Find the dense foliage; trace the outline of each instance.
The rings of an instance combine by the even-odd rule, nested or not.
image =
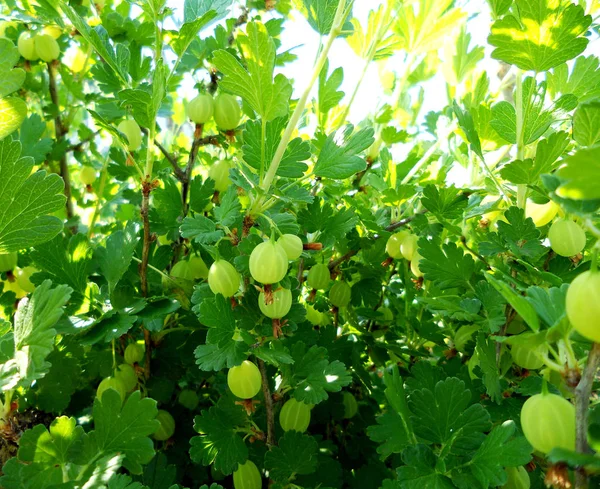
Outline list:
[[[600,406],[595,392],[600,343],[600,275],[597,262],[600,234],[600,60],[591,53],[598,37],[598,0],[389,0],[372,3],[368,19],[354,16],[368,2],[347,0],[97,0],[5,0],[0,6],[0,369],[0,486],[4,489],[261,489],[392,489],[583,488],[600,486]],[[291,22],[322,41],[303,83],[292,80],[295,51],[282,49]],[[349,124],[357,102],[371,110],[364,122]],[[355,59],[331,55],[333,46],[350,46]],[[340,89],[349,71],[359,73],[348,94]],[[471,32],[489,32],[486,46],[473,45]],[[379,73],[380,84],[360,90],[366,75]],[[431,99],[445,100],[431,112]]]

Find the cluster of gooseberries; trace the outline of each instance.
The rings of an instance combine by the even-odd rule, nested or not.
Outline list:
[[[144,346],[139,343],[130,343],[125,349],[123,357],[124,362],[117,366],[112,375],[103,379],[98,386],[96,392],[96,396],[101,402],[105,392],[110,389],[114,390],[119,396],[122,404],[127,396],[137,388],[139,381],[138,374],[136,368],[137,364],[141,363],[144,358],[145,352]],[[173,436],[175,429],[175,421],[171,414],[164,410],[159,410],[155,419],[160,423],[152,437],[158,441],[163,441],[167,440]],[[182,391],[179,402],[183,405],[189,405],[193,402],[190,398],[189,394],[182,394],[187,391]]]
[[[28,32],[24,32],[20,34],[17,43],[19,54],[25,59],[29,61],[34,61],[40,59],[45,62],[49,63],[57,59],[60,55],[60,48],[55,37],[59,37],[61,33],[59,28],[57,33],[55,29],[49,30],[45,28],[44,32],[37,34],[32,34]]]
[[[24,297],[35,290],[35,286],[30,280],[31,275],[37,271],[33,266],[26,266],[22,268],[17,268],[18,255],[15,251],[14,253],[0,254],[0,273],[4,273],[8,276],[4,282],[3,280],[3,292],[7,292],[12,291],[18,300]]]
[[[386,246],[386,251],[391,258],[396,259],[404,258],[411,263],[411,270],[415,276],[419,278],[423,276],[419,266],[419,263],[422,258],[418,251],[418,237],[408,231],[404,230],[393,234],[389,237]]]
[[[234,96],[226,93],[221,93],[214,99],[210,93],[202,93],[197,96],[188,103],[186,108],[186,112],[189,119],[196,124],[207,124],[213,117],[218,128],[224,131],[231,131],[238,127],[241,117],[241,110],[237,100]]]

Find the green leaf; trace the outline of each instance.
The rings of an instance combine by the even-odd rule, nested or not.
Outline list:
[[[125,85],[127,82],[127,75],[118,61],[107,32],[101,25],[93,29],[86,22],[74,9],[61,0],[60,2],[60,8],[71,22],[78,32],[93,48],[98,54],[104,62]]]
[[[568,284],[563,284],[560,288],[554,287],[548,289],[540,287],[530,287],[527,291],[527,300],[535,309],[540,318],[550,327],[554,326],[560,322],[565,316],[566,312],[566,295],[568,288]]]
[[[294,360],[294,364],[281,367],[285,380],[294,388],[294,397],[298,400],[310,404],[317,404],[329,398],[327,392],[338,392],[351,382],[351,376],[346,370],[344,364],[339,361],[328,362],[327,349],[314,345],[307,349],[305,342],[299,341],[291,348],[291,354]]]
[[[20,158],[21,146],[19,142],[5,138],[0,144],[0,253],[11,252],[37,245],[51,239],[62,231],[63,225],[61,219],[48,215],[63,208],[66,199],[62,193],[64,186],[62,179],[56,174],[47,175],[45,171],[38,171],[32,174],[33,164],[33,158]]]
[[[446,220],[460,219],[467,206],[468,200],[466,196],[453,186],[445,188],[434,185],[426,185],[423,192],[422,204],[439,219]]]
[[[221,201],[219,206],[215,207],[214,214],[217,221],[221,226],[228,227],[235,223],[240,216],[241,209],[241,205],[238,198],[237,189],[234,185],[230,185],[226,192],[220,195]]]
[[[20,382],[24,385],[42,377],[48,371],[50,364],[45,360],[54,347],[56,332],[54,326],[63,314],[65,306],[71,295],[71,289],[63,284],[51,289],[52,283],[47,280],[36,288],[31,297],[21,300],[14,319],[14,359],[7,363],[17,369]],[[2,389],[15,387],[10,385]]]
[[[174,52],[181,58],[186,52],[190,45],[202,30],[215,21],[221,19],[226,15],[233,0],[186,0],[184,4],[184,23],[178,31],[178,37],[174,40],[173,45]]]
[[[526,298],[516,293],[507,283],[496,278],[489,274],[485,274],[485,277],[518,313],[534,332],[538,332],[540,328],[539,319],[533,306],[528,302]]]
[[[224,74],[224,78],[220,82],[220,86],[227,91],[239,96],[263,119],[267,121],[287,115],[289,110],[289,100],[292,93],[292,87],[289,81],[283,75],[279,74],[273,79],[276,52],[274,40],[269,34],[264,24],[257,22],[251,22],[247,25],[246,34],[238,34],[237,40],[241,47],[247,69],[232,55],[227,51],[219,50],[214,53],[213,64]]]
[[[398,479],[401,489],[455,489],[455,485],[451,481],[442,471],[438,472],[436,468],[438,458],[428,446],[422,444],[418,444],[407,447],[402,454],[402,460],[405,465],[397,469]]]
[[[234,405],[229,399],[221,397],[217,405],[203,411],[200,415],[195,417],[194,424],[194,430],[201,435],[191,438],[190,458],[195,462],[206,466],[213,465],[215,469],[226,474],[230,474],[237,468],[238,464],[242,464],[248,459],[248,450],[243,440],[237,431],[238,426],[246,424],[247,417],[240,405]]]
[[[199,345],[195,351],[196,362],[202,370],[208,371],[213,370],[218,371],[225,367],[230,368],[239,364],[247,358],[247,346],[244,342],[233,339],[236,332],[236,324],[230,302],[219,294],[213,299],[202,298],[199,293],[195,293],[192,298],[194,305],[193,310],[197,315],[200,322],[209,328],[205,345]]]
[[[101,342],[108,343],[127,333],[133,326],[137,320],[137,316],[124,313],[119,313],[113,309],[107,312],[83,329],[79,338],[82,345],[92,345]]]
[[[118,97],[122,101],[122,105],[131,109],[132,115],[139,125],[147,128],[153,125],[155,116],[154,109],[151,98],[151,94],[147,91],[139,89],[127,89],[118,93]]]
[[[522,102],[524,118],[523,125],[523,140],[525,144],[531,144],[541,137],[555,120],[552,111],[545,110],[544,105],[546,89],[546,83],[543,82],[538,85],[533,77],[528,77],[523,81],[522,94]],[[514,105],[505,101],[495,104],[492,108],[492,120],[490,123],[502,138],[512,144],[516,144],[516,130],[517,125],[516,116],[516,110]]]
[[[68,285],[73,289],[76,296],[82,301],[87,285],[87,278],[90,271],[92,251],[85,235],[78,234],[71,237],[68,241],[61,236],[58,236],[52,240],[42,245],[39,245],[32,251],[31,256],[37,267],[47,273],[52,277],[54,282]]]
[[[270,478],[277,482],[286,482],[294,478],[295,475],[306,475],[315,472],[317,466],[318,446],[316,440],[311,436],[291,430],[285,433],[283,437],[279,440],[279,446],[272,447],[265,455],[265,469],[269,471]]]
[[[15,97],[10,97],[8,98],[0,98],[0,140],[4,139],[19,128],[27,116],[27,105],[23,100]]]
[[[402,417],[397,413],[393,411],[389,411],[376,418],[377,425],[367,427],[367,434],[371,440],[379,444],[377,451],[384,459],[395,453],[401,453],[410,444],[409,433],[407,432],[406,425]]]
[[[586,32],[592,21],[592,16],[586,16],[583,8],[574,4],[565,7],[565,3],[546,0],[535,1],[525,0],[516,0],[514,11],[493,23],[488,41],[495,49],[492,53],[493,58],[515,65],[522,70],[539,72],[546,71],[580,55],[588,45],[589,40],[582,36]]]
[[[462,83],[466,78],[477,66],[484,57],[484,48],[481,46],[476,46],[471,50],[468,49],[472,38],[466,29],[466,25],[463,26],[455,44],[449,43],[446,47],[452,54],[450,66],[451,70],[447,68],[444,72],[450,84],[455,85]]]
[[[224,234],[222,230],[217,230],[214,222],[203,216],[198,214],[193,217],[187,217],[184,219],[180,229],[182,237],[193,240],[201,244],[215,244]]]
[[[0,483],[4,489],[45,489],[57,487],[63,483],[63,477],[61,467],[36,464],[21,464],[15,456],[7,461],[2,468],[4,474],[0,479]]]
[[[312,28],[322,35],[328,35],[333,25],[336,11],[338,6],[339,0],[302,0],[306,11],[308,21]]]
[[[343,129],[328,136],[322,148],[318,159],[314,169],[314,174],[317,176],[336,179],[345,179],[366,168],[366,161],[361,157],[357,155],[373,144],[374,140],[374,130],[370,128],[363,129],[354,134],[354,128],[351,124]],[[337,145],[339,141],[342,145]]]
[[[132,473],[137,474],[141,473],[143,464],[148,463],[155,454],[153,441],[149,438],[159,426],[159,422],[155,420],[157,412],[156,401],[149,398],[142,398],[139,391],[132,392],[123,405],[119,393],[111,388],[103,392],[102,399],[96,398],[93,406],[94,431],[89,434],[89,440],[92,446],[100,453],[109,455],[124,454],[123,466]]]
[[[147,487],[138,482],[132,482],[132,478],[124,474],[115,474],[108,482],[107,489],[147,489]]]
[[[20,130],[19,137],[22,147],[22,157],[32,156],[36,164],[42,163],[45,159],[47,155],[51,150],[54,143],[52,139],[43,136],[47,129],[46,124],[38,114],[33,114],[22,123]]]
[[[480,243],[480,252],[485,255],[492,255],[501,253],[507,251],[518,257],[535,260],[546,254],[547,250],[542,244],[540,240],[540,232],[536,227],[531,218],[526,218],[524,210],[512,205],[504,214],[507,222],[502,221],[498,222],[498,233],[489,233],[488,237],[490,241]]]
[[[468,287],[475,268],[475,264],[471,255],[466,254],[453,243],[447,243],[441,246],[436,242],[421,238],[418,243],[419,245],[419,252],[423,257],[419,265],[427,280],[433,280],[440,288]]]
[[[183,8],[184,10],[184,22],[187,23],[192,22],[205,15],[212,10],[217,17],[217,18],[221,18],[226,15],[233,0],[185,0]]]
[[[570,142],[568,134],[562,131],[554,133],[547,138],[540,141],[537,146],[535,159],[528,159],[524,161],[517,160],[508,164],[501,169],[501,177],[515,184],[525,184],[529,185],[536,184],[540,178],[542,174],[551,172],[559,166],[558,160],[566,150]]]
[[[496,18],[505,14],[509,9],[513,2],[513,0],[487,0],[488,3],[492,12],[493,17]]]
[[[80,426],[76,426],[76,419],[66,416],[62,416],[55,419],[48,428],[40,424],[29,430],[24,433],[19,443],[19,448],[18,457],[21,462],[36,463],[46,465],[64,465],[71,461],[74,454],[77,450],[81,449],[82,438],[84,434],[84,429]]]
[[[469,467],[476,479],[480,482],[482,487],[493,487],[505,484],[507,478],[503,467],[515,467],[527,464],[531,459],[531,447],[523,436],[512,438],[516,431],[515,421],[508,421],[493,429],[469,462]]]
[[[488,395],[495,403],[500,403],[502,399],[502,389],[500,383],[500,374],[496,356],[496,342],[482,333],[478,333],[476,344],[475,353],[477,356],[478,364],[483,374],[482,380]]]
[[[265,162],[265,172],[268,168],[281,139],[281,135],[287,123],[287,119],[282,117],[267,122],[265,135],[263,139],[260,121],[250,121],[246,123],[244,134],[244,144],[242,148],[244,156],[244,161],[258,172],[261,167],[261,161]],[[309,143],[299,138],[294,138],[288,144],[276,173],[279,176],[290,178],[299,178],[303,176],[308,167],[304,161],[309,159],[311,155]]]
[[[600,102],[593,102],[579,106],[574,115],[573,124],[573,137],[577,143],[583,146],[592,146],[600,141]]]
[[[0,99],[20,89],[24,82],[26,74],[24,70],[20,68],[14,68],[20,58],[18,50],[10,40],[5,38],[0,38]]]
[[[201,176],[197,175],[192,180],[190,184],[190,200],[189,205],[191,210],[197,213],[202,213],[211,200],[214,194],[214,180],[208,178],[203,181]]]
[[[481,404],[472,404],[472,394],[465,386],[464,382],[456,378],[448,378],[437,383],[434,392],[426,388],[412,391],[409,400],[408,405],[413,415],[411,421],[415,434],[421,439],[431,443],[444,445],[462,453],[475,449],[480,445],[484,435],[491,427],[490,417]]]
[[[395,16],[394,30],[399,37],[401,45],[406,51],[416,55],[439,49],[463,23],[467,13],[458,8],[453,8],[453,0],[438,0],[434,2],[429,0],[418,0],[401,4]]]
[[[109,293],[112,294],[117,284],[130,266],[136,246],[139,241],[138,230],[137,226],[133,223],[129,222],[124,230],[117,231],[110,235],[107,239],[105,248],[101,247],[96,250],[96,254],[100,268],[109,285]]]
[[[581,56],[576,59],[574,64],[570,73],[567,64],[562,64],[558,66],[547,75],[548,90],[555,99],[558,94],[573,94],[582,103],[592,101],[600,96],[600,60],[594,56]]]
[[[558,176],[564,181],[555,192],[561,197],[576,200],[585,200],[600,199],[600,170],[600,147],[581,149],[573,154],[566,157],[563,161],[564,165],[558,172]]]
[[[318,110],[322,117],[325,117],[331,110],[339,105],[344,96],[344,92],[339,89],[343,81],[344,75],[343,68],[339,67],[332,71],[331,75],[327,78],[329,62],[327,61],[320,72],[318,82]]]
[[[473,116],[469,111],[463,110],[454,100],[453,106],[453,110],[456,115],[459,125],[464,131],[468,141],[469,141],[471,150],[483,161],[484,159],[480,137],[475,127]]]
[[[576,468],[584,466],[592,470],[597,471],[600,467],[600,461],[596,455],[591,453],[585,454],[562,448],[554,448],[547,456],[548,460],[553,464],[564,463],[568,464],[569,467]]]

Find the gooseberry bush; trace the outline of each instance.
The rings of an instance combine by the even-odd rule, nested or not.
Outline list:
[[[4,489],[452,489],[600,488],[600,408],[597,394],[600,359],[600,61],[596,56],[600,3],[594,0],[386,0],[369,2],[346,0],[7,0],[0,5],[0,487]],[[316,49],[299,79],[296,47],[311,36]]]

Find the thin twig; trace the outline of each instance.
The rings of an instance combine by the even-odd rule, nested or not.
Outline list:
[[[196,124],[194,133],[194,137],[187,164],[184,173],[184,178],[182,181],[182,200],[185,215],[187,212],[187,197],[189,190],[189,186],[191,178],[191,175],[202,140],[203,124]]]
[[[156,139],[154,141],[155,145],[161,152],[169,162],[173,168],[175,175],[178,180],[183,181],[185,175],[183,170],[179,167],[178,163],[177,158],[173,155]],[[148,130],[143,127],[141,129],[144,134],[148,136]]]
[[[590,453],[587,437],[588,427],[588,421],[589,401],[595,377],[600,364],[600,343],[594,343],[589,353],[586,366],[580,381],[575,390],[576,418],[576,428],[577,432],[576,441],[576,451],[580,453]],[[576,480],[575,489],[587,489],[588,485],[588,478],[584,468],[581,467],[576,470]]]
[[[269,380],[267,376],[266,367],[264,361],[260,359],[257,360],[259,369],[261,373],[262,383],[262,388],[267,417],[267,444],[270,448],[275,445],[275,422],[273,408],[273,401],[269,385]]]
[[[67,146],[66,152],[82,151],[84,145],[87,143],[91,142],[99,133],[99,131],[95,131],[88,136],[77,143],[68,147]]]
[[[63,125],[60,115],[60,107],[53,62],[47,64],[49,80],[49,90],[52,103],[55,105],[56,115],[54,119],[56,140],[59,147],[66,133],[66,129]],[[65,151],[60,160],[60,175],[64,182],[64,192],[66,199],[66,210],[67,218],[70,219],[74,216],[71,189],[70,177],[68,169],[66,153]]]
[[[146,181],[142,182],[142,200],[141,211],[140,211],[143,223],[143,239],[142,260],[139,268],[141,284],[141,289],[143,297],[147,297],[148,293],[147,275],[148,261],[149,263],[150,237],[149,210],[149,200],[151,189],[151,183]]]

